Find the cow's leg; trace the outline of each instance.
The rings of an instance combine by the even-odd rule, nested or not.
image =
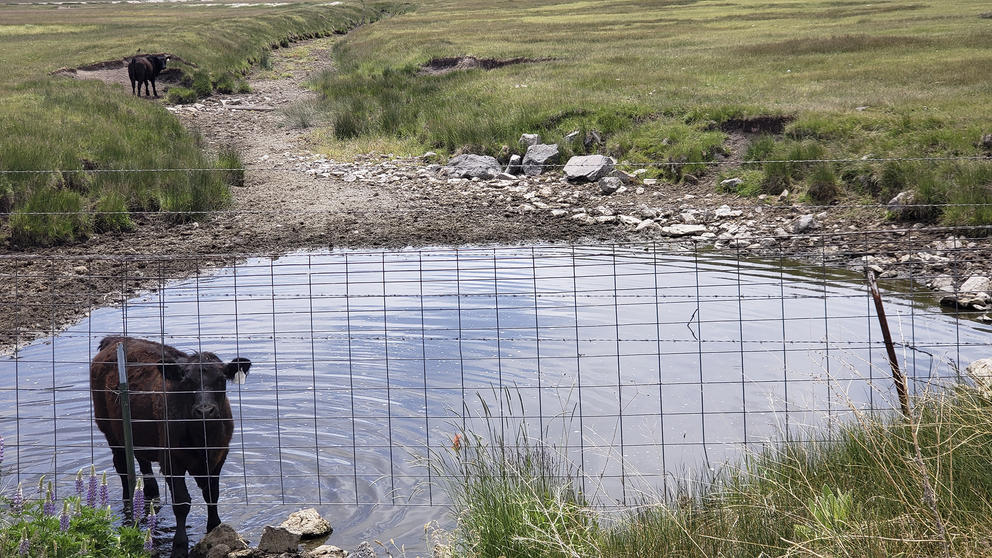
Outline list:
[[[171,558],[188,558],[188,536],[186,530],[186,521],[189,513],[191,498],[185,480],[185,469],[179,459],[172,459],[168,457],[163,460],[163,471],[172,496],[174,513],[176,521],[176,527],[171,554]]]
[[[143,491],[146,502],[150,503],[154,499],[158,499],[160,496],[159,488],[152,469],[151,461],[139,458],[137,460],[141,471],[144,483]]]
[[[150,80],[151,82],[153,92],[155,97],[157,98],[158,96],[157,91],[155,86],[155,82],[154,78]]]
[[[125,514],[130,513],[130,502],[132,497],[133,491],[129,484],[129,479],[126,454],[124,448],[112,448],[113,460],[114,467],[121,479],[121,483],[123,492],[123,497],[122,499],[125,504]]]
[[[135,79],[131,79],[132,91],[132,95],[137,95],[136,90],[135,92],[136,81]]]
[[[219,480],[220,470],[219,469],[206,475],[199,475],[195,476],[196,482],[202,492],[204,500],[207,505],[208,518],[207,525],[207,533],[211,531],[221,523],[217,509],[217,505],[219,494]]]

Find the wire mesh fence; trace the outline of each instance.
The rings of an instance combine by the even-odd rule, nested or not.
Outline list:
[[[447,502],[435,470],[424,465],[431,453],[453,452],[453,437],[496,427],[510,439],[523,423],[536,438],[559,449],[577,469],[584,494],[600,506],[625,506],[697,482],[727,462],[781,439],[828,441],[833,428],[861,413],[887,412],[897,404],[875,311],[862,273],[875,257],[888,257],[882,286],[891,329],[913,394],[959,379],[964,365],[990,354],[992,339],[981,310],[941,307],[931,285],[946,277],[954,287],[966,278],[955,275],[965,261],[992,261],[988,240],[963,240],[934,248],[932,237],[902,237],[904,252],[942,258],[939,267],[921,256],[901,259],[874,251],[871,234],[817,235],[806,259],[795,259],[770,238],[761,257],[745,256],[739,249],[713,250],[694,240],[605,245],[551,245],[379,251],[326,251],[231,259],[227,267],[208,269],[201,256],[89,256],[89,266],[118,278],[124,295],[70,325],[58,322],[59,307],[85,297],[91,275],[70,258],[39,276],[16,272],[4,277],[3,311],[13,316],[12,347],[0,362],[0,429],[7,441],[4,479],[31,484],[44,474],[68,491],[77,470],[92,463],[111,472],[110,452],[93,418],[88,369],[102,337],[124,334],[190,351],[211,351],[225,361],[244,356],[253,362],[246,384],[227,387],[236,427],[221,480],[222,505],[243,504],[254,513],[281,505],[440,506]],[[36,304],[51,310],[49,324],[17,322],[17,314]],[[44,288],[47,280],[72,272],[74,290]],[[6,255],[5,259],[26,262],[29,256]]]

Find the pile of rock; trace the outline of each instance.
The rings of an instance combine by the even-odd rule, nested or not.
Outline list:
[[[331,525],[313,508],[293,512],[280,526],[265,526],[257,547],[251,547],[233,528],[224,523],[214,529],[192,548],[190,554],[191,558],[343,558],[353,554],[336,546],[324,544],[314,544],[332,533]],[[356,549],[355,555],[364,557],[368,556],[375,557],[374,551],[369,555],[370,545],[363,543]],[[310,542],[307,548],[300,550],[300,544]]]

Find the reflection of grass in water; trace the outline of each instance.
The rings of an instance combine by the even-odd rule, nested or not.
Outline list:
[[[577,487],[577,475],[556,452],[527,435],[525,424],[510,437],[501,436],[498,422],[489,414],[486,434],[463,436],[459,449],[433,455],[433,467],[450,478],[445,487],[452,499],[459,527],[442,538],[445,549],[458,556],[755,556],[759,555],[848,556],[984,556],[992,527],[987,520],[992,487],[992,399],[972,388],[959,385],[944,392],[918,397],[913,419],[905,423],[890,413],[880,419],[858,414],[854,422],[834,428],[830,441],[788,442],[748,457],[740,467],[726,469],[699,494],[685,484],[665,503],[658,498],[613,517],[591,511]]]

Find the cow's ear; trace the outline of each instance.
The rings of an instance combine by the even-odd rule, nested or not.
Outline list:
[[[177,382],[182,381],[184,376],[184,371],[181,364],[173,361],[165,361],[160,364],[163,375],[166,380]]]
[[[230,381],[234,381],[238,383],[243,383],[251,366],[251,362],[248,358],[237,357],[225,366],[225,377]]]

